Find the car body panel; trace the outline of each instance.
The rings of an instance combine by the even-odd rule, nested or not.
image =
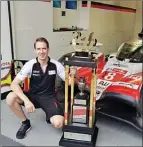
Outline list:
[[[120,63],[120,65],[119,67],[117,63],[114,61],[118,59],[113,59],[109,61],[105,64],[104,68],[97,67],[97,71],[103,71],[101,73],[99,72],[97,74],[97,78],[96,97],[97,101],[101,96],[103,92],[112,92],[114,91],[115,93],[126,94],[136,99],[139,99],[140,97],[140,91],[142,84],[142,64],[136,64],[124,63]],[[77,76],[84,77],[86,78],[88,88],[90,88],[91,74],[91,69],[86,67],[81,67],[83,68],[78,68]]]

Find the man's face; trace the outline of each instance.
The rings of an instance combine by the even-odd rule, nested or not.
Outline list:
[[[36,43],[36,47],[35,51],[37,55],[38,59],[43,60],[47,59],[49,51],[49,47],[48,49],[47,46],[45,42],[40,42],[40,41]]]

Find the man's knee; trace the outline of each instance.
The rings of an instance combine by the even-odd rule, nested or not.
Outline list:
[[[61,128],[63,126],[64,118],[63,116],[57,115],[52,117],[51,118],[50,120],[52,124],[55,128]]]
[[[54,120],[53,124],[55,128],[61,128],[63,125],[63,121],[59,120]]]
[[[6,98],[6,102],[8,105],[9,106],[13,106],[15,101],[19,102],[18,101],[18,98],[16,94],[14,92],[10,92],[7,96]]]

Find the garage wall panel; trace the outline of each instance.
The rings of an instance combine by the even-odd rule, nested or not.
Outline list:
[[[52,4],[51,2],[31,1],[13,1],[12,4],[13,2],[14,23],[15,27],[14,25],[15,30],[14,31],[15,35],[16,53],[16,59],[19,60],[28,60],[34,57],[35,57],[33,44],[36,38],[39,37],[45,37],[50,41],[48,42],[52,43],[52,39],[51,35],[53,27],[53,13]]]
[[[108,54],[106,53],[116,52],[121,43],[132,38],[134,33],[135,17],[136,13],[136,9],[133,9],[136,7],[136,3],[134,2],[127,6],[131,6],[127,8],[126,3],[125,4],[120,1],[107,1],[99,1],[93,2],[95,2],[90,11],[89,28],[96,33],[97,39],[99,42],[103,43],[102,53]]]
[[[135,17],[135,21],[134,32],[134,37],[137,37],[138,33],[141,32],[141,31],[143,27],[143,2],[141,1],[137,1],[137,12]]]

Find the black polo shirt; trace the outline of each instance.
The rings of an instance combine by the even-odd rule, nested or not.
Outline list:
[[[52,59],[51,60],[49,56],[48,59],[49,57],[48,61],[47,65],[46,65],[42,67],[41,66],[37,59],[33,59],[25,63],[25,64],[21,70],[17,75],[16,77],[21,80],[23,81],[25,78],[29,76],[30,80],[30,89],[28,90],[34,94],[51,94],[55,93],[55,85],[56,75],[60,75],[58,76],[63,80],[65,80],[65,69],[63,65],[59,62],[55,60]]]

